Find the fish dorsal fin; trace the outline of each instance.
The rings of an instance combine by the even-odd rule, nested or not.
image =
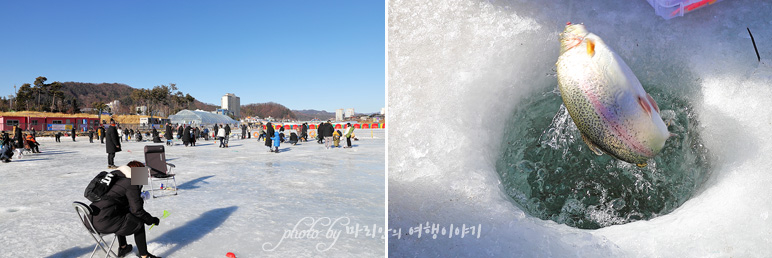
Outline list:
[[[590,39],[586,39],[587,50],[587,54],[591,57],[593,57],[595,52],[595,45],[594,41]]]
[[[587,144],[591,151],[592,151],[597,155],[599,156],[603,154],[602,150],[593,143],[582,133],[582,137],[583,141]]]

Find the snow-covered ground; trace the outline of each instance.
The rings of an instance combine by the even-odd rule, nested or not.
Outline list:
[[[768,111],[772,103],[772,70],[768,65],[772,56],[772,3],[765,0],[737,1],[725,0],[668,21],[656,15],[645,0],[546,0],[542,1],[504,0],[481,1],[475,0],[409,1],[394,0],[388,3],[388,98],[390,119],[388,153],[389,227],[402,230],[400,238],[389,234],[389,255],[451,257],[458,256],[581,257],[772,257],[772,174],[768,168],[772,157],[772,118]],[[568,21],[583,24],[613,48],[632,69],[646,88],[657,88],[669,94],[685,93],[700,121],[700,131],[705,145],[711,152],[711,175],[707,182],[687,201],[671,213],[651,219],[594,230],[584,230],[535,218],[518,207],[502,188],[494,165],[499,157],[507,121],[526,98],[538,94],[553,94],[557,84],[554,67],[559,54],[558,36]],[[451,224],[482,225],[480,237],[410,235],[407,229],[428,224],[447,229]],[[758,63],[746,27],[752,31],[766,65]]]
[[[326,150],[323,145],[311,142],[296,145],[282,144],[280,154],[268,152],[268,148],[254,139],[230,141],[230,149],[219,148],[213,141],[201,142],[195,147],[173,146],[166,149],[168,162],[176,165],[179,195],[152,199],[145,202],[145,209],[158,218],[167,209],[171,215],[147,233],[150,253],[165,257],[224,257],[228,251],[240,257],[302,257],[315,256],[350,257],[385,256],[383,233],[374,236],[366,230],[376,229],[385,232],[385,129],[362,129],[355,132],[360,141],[351,141],[355,148]],[[40,138],[42,153],[25,155],[22,159],[0,165],[0,257],[87,257],[95,244],[79,221],[71,204],[74,200],[88,203],[83,194],[86,185],[99,172],[107,169],[106,153],[99,141],[90,144],[85,136],[75,142],[63,137],[61,143],[55,143],[53,138]],[[125,164],[131,160],[144,161],[143,147],[152,143],[127,142],[123,146],[124,151],[117,154],[115,164]],[[309,229],[318,230],[318,235],[306,235]],[[127,241],[133,245],[133,238],[129,237]]]

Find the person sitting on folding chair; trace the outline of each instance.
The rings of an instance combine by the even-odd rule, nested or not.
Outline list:
[[[141,185],[131,185],[131,167],[144,167],[144,164],[138,161],[131,161],[127,165],[118,167],[118,171],[123,172],[115,175],[112,180],[117,180],[107,193],[102,197],[102,200],[95,202],[90,205],[92,210],[94,210],[93,219],[94,228],[101,233],[115,233],[118,239],[119,245],[118,257],[122,257],[132,251],[132,246],[127,244],[126,236],[133,235],[140,256],[153,258],[158,257],[148,253],[144,224],[149,225],[158,225],[160,221],[159,218],[153,216],[143,209],[144,202],[141,196]]]

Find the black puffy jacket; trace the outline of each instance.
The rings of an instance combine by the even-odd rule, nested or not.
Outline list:
[[[171,125],[167,125],[166,128],[165,134],[165,138],[168,140],[172,140],[173,138],[172,132],[172,128]]]
[[[323,132],[322,132],[324,137],[332,137],[335,129],[331,123],[325,123],[323,128]]]
[[[152,223],[153,216],[144,210],[143,205],[144,201],[141,197],[141,185],[131,185],[131,179],[127,178],[124,173],[130,173],[131,168],[127,166],[120,166],[112,180],[117,180],[108,192],[103,196],[101,201],[95,202],[90,205],[93,211],[92,216],[92,220],[95,228],[101,233],[114,233],[125,236],[133,234],[144,228],[141,224],[148,224]]]
[[[120,152],[120,139],[116,127],[111,125],[111,126],[107,128],[105,138],[106,138],[105,145],[106,149],[106,153],[111,153]]]

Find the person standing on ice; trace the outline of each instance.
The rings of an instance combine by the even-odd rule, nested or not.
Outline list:
[[[225,146],[224,140],[226,135],[225,130],[225,128],[221,127],[220,126],[217,130],[216,134],[217,138],[220,142],[220,143],[219,147],[222,148],[226,147]]]
[[[71,130],[71,136],[74,143],[76,141],[75,137],[76,139],[76,131],[75,126],[74,124]]]
[[[192,129],[191,136],[191,142],[192,146],[195,146],[198,136],[199,138],[200,131],[198,127],[196,126],[195,125]]]
[[[227,125],[226,123],[225,128],[225,147],[228,148],[228,144],[230,136],[231,130],[231,129],[228,123]]]
[[[285,138],[285,133],[284,135],[285,127],[283,126],[281,126],[279,130],[280,140],[282,142],[284,142]]]
[[[89,143],[93,143],[93,141],[94,133],[93,128],[89,128],[88,132],[89,142]]]
[[[323,131],[324,123],[320,123],[317,127],[317,139],[318,144],[322,144],[323,142]]]
[[[189,125],[185,125],[185,127],[182,131],[182,140],[185,147],[189,147],[188,146],[190,143],[191,134],[190,133],[190,127]]]
[[[345,132],[344,134],[346,138],[347,143],[347,147],[343,147],[346,148],[350,148],[352,147],[351,142],[351,138],[353,135],[354,127],[349,123],[347,123],[347,127]]]
[[[215,123],[212,130],[213,138],[216,142],[217,141],[218,127],[217,123],[216,125]]]
[[[104,121],[103,119],[103,124],[100,125],[98,130],[101,144],[104,144],[105,134]]]
[[[274,148],[275,146],[275,150],[271,150],[272,152],[279,153],[279,149],[281,141],[280,138],[280,134],[278,131],[274,133],[274,137],[271,138],[271,139],[273,143]]]
[[[265,135],[265,130],[264,132],[263,125],[259,123],[257,125],[258,138],[257,140],[258,142],[264,139]]]
[[[115,153],[121,151],[121,147],[119,138],[115,124],[115,121],[111,119],[110,121],[110,125],[106,131],[106,135],[105,138],[107,138],[106,143],[106,151],[108,154],[108,168],[111,169],[117,168],[114,163]]]
[[[333,141],[333,133],[335,130],[329,119],[327,123],[323,124],[324,127],[322,131],[324,138],[325,146],[328,150],[331,146]]]
[[[166,145],[171,145],[173,138],[172,132],[173,133],[172,127],[170,123],[168,123],[166,124],[165,133]]]
[[[190,142],[191,146],[195,146],[196,136],[197,127],[196,126],[192,126],[191,128],[190,126]]]
[[[177,128],[177,137],[178,139],[182,139],[184,131],[184,125],[179,125]]]
[[[18,149],[23,149],[24,147],[24,143],[22,133],[22,131],[20,127],[16,126],[14,132],[14,137],[16,145],[15,147]]]
[[[308,134],[308,125],[307,123],[303,123],[301,127],[301,131],[300,138],[303,140],[301,141],[307,142]]]
[[[131,161],[126,165],[118,167],[113,173],[112,180],[116,180],[108,192],[103,195],[102,200],[91,203],[90,207],[100,212],[95,213],[92,219],[94,227],[97,231],[104,234],[115,233],[118,239],[119,246],[118,257],[123,257],[133,250],[133,246],[127,243],[126,236],[130,235],[134,235],[134,240],[140,257],[159,258],[149,253],[147,249],[146,235],[144,225],[159,225],[160,219],[153,216],[145,210],[143,206],[144,202],[141,196],[142,185],[131,185],[131,168],[136,167],[145,167],[140,161]]]
[[[269,147],[269,149],[271,148],[272,144],[272,138],[275,132],[275,131],[272,124],[269,121],[266,125],[266,141],[265,146]]]

